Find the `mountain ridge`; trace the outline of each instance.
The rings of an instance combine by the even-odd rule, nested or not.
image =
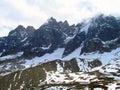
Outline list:
[[[45,54],[46,53],[50,53],[54,51],[57,48],[65,47],[65,52],[64,50],[63,56],[65,56],[71,53],[72,52],[82,44],[82,42],[86,41],[88,39],[97,38],[103,41],[104,42],[116,39],[117,38],[119,38],[119,32],[120,28],[119,23],[113,16],[108,16],[100,15],[96,17],[91,19],[84,23],[84,22],[81,23],[76,25],[72,25],[70,26],[67,21],[62,22],[58,22],[53,18],[51,17],[48,21],[48,22],[42,25],[39,29],[35,30],[34,27],[30,26],[29,26],[26,28],[25,28],[21,25],[18,26],[15,30],[11,31],[7,37],[3,37],[4,39],[4,41],[1,40],[0,47],[1,45],[1,50],[0,50],[2,54],[1,56],[9,55],[9,50],[10,51],[13,51],[10,49],[14,48],[14,52],[16,53],[20,51],[22,51],[27,55],[26,53],[31,53],[36,56],[41,56]],[[51,43],[51,47],[48,48],[50,49],[45,50],[40,47],[48,47]],[[34,46],[36,49],[37,47],[37,51],[33,51]],[[18,46],[21,45],[20,47]],[[71,47],[73,48],[68,48]],[[4,52],[2,52],[3,51],[4,49]],[[39,54],[42,53],[44,54]],[[29,50],[28,48],[29,46]],[[15,50],[16,48],[16,51]],[[10,52],[11,53],[13,52]]]

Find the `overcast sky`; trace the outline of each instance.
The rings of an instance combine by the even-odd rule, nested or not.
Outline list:
[[[67,21],[71,24],[75,23],[75,24],[80,22],[82,20],[86,18],[89,18],[99,13],[103,13],[107,15],[111,14],[114,15],[120,16],[120,0],[0,0],[0,36],[4,36],[8,34],[9,31],[15,28],[20,24],[26,27],[26,26],[31,25],[35,27],[35,28],[39,28],[41,24],[45,23],[46,22],[48,18],[53,17],[57,19],[57,21],[58,21],[62,20],[60,21],[69,20]]]

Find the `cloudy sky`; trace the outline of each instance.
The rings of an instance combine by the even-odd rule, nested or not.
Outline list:
[[[47,21],[48,18],[53,17],[57,19],[57,21],[58,21],[62,20],[60,21],[69,20],[67,21],[71,24],[75,23],[75,24],[86,18],[89,18],[99,13],[103,13],[107,15],[111,14],[113,15],[120,16],[120,0],[0,0],[0,36],[4,36],[7,35],[9,31],[15,28],[20,24],[26,27],[26,26],[31,25],[35,27],[35,28],[39,28],[41,24],[42,24]]]

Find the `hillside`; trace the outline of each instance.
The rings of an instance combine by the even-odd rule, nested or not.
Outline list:
[[[87,68],[87,65],[82,68],[79,68],[78,64],[76,59],[73,59],[69,61],[65,61],[57,60],[46,63],[44,63],[40,65],[26,69],[17,71],[10,74],[4,76],[0,78],[0,86],[1,90],[52,90],[52,88],[56,90],[64,88],[65,90],[70,88],[76,90],[83,89],[87,90],[85,89],[101,88],[105,89],[116,88],[115,90],[118,88],[120,88],[120,70],[119,65],[120,67],[120,61],[115,61],[114,64],[112,64],[110,63],[105,66],[100,66],[101,64],[98,60],[92,61],[94,62],[89,62],[88,65],[94,64],[96,68],[90,69],[90,68],[90,67]],[[89,69],[91,70],[87,71],[86,71],[86,69]],[[95,65],[97,62],[98,65]],[[84,71],[84,67],[86,68]]]

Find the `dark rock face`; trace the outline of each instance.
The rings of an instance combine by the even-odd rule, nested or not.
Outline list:
[[[102,52],[104,47],[103,48],[103,44],[102,41],[98,38],[94,38],[92,39],[86,39],[84,42],[81,52],[82,55],[83,51],[85,53],[91,52],[98,51]]]
[[[17,28],[9,33],[8,37],[5,38],[4,44],[6,45],[5,48],[5,52],[2,53],[2,57],[3,56],[10,54],[13,54],[18,52],[22,50],[23,46],[22,48],[24,42],[28,40],[26,39],[32,37],[32,34],[33,36],[35,29],[31,26],[27,26],[29,27],[25,28],[21,25],[20,24]]]
[[[93,37],[97,37],[101,39],[103,41],[107,41],[112,40],[118,37],[119,35],[120,28],[118,23],[116,19],[114,18],[116,17],[110,16],[105,17],[104,15],[100,15],[100,16],[92,20],[94,21],[90,22],[93,24],[91,25],[90,26],[88,32],[88,37],[92,38]]]
[[[92,21],[92,26],[91,24],[88,30],[87,39],[88,40],[85,40],[81,53],[81,55],[84,51],[85,53],[89,52],[100,51],[100,52],[105,51],[109,51],[116,47],[115,43],[109,43],[107,46],[109,47],[105,47],[102,43],[103,40],[104,42],[113,40],[117,38],[119,38],[119,34],[120,30],[119,24],[115,18],[116,17],[110,16],[105,17],[104,15],[100,15],[100,16],[96,18]],[[99,38],[97,39],[95,40],[94,38]],[[95,41],[97,40],[97,42]]]
[[[65,48],[65,50],[63,54],[63,57],[69,54],[79,47],[84,40],[86,39],[85,32],[80,32],[82,33],[77,34],[73,39],[68,42]]]
[[[34,27],[30,26],[29,26],[26,28],[25,28],[21,25],[20,24],[17,28],[9,33],[8,38],[15,38],[21,40],[25,38],[30,37],[33,35],[35,30]],[[10,41],[10,40],[9,39],[9,41]]]
[[[77,32],[76,28],[75,30],[75,25],[70,26],[67,21],[62,22],[64,23],[60,22],[59,21],[59,26],[60,26],[62,33],[63,31],[65,35],[68,36],[74,36]]]
[[[42,26],[36,31],[35,30],[34,40],[33,38],[34,45],[38,47],[38,46],[42,47],[46,47],[50,45],[50,44],[54,44],[56,47],[55,43],[56,44],[58,45],[59,43],[59,45],[62,44],[63,44],[63,39],[64,41],[65,37],[63,34],[64,33],[59,30],[60,28],[58,23],[54,21],[49,21],[51,22],[47,24]],[[38,41],[40,42],[37,42]]]
[[[2,52],[7,48],[7,44],[6,37],[1,37],[0,40],[0,52]]]
[[[102,41],[105,42],[113,40],[117,38],[119,38],[120,32],[120,27],[119,23],[116,19],[116,18],[112,16],[108,16],[100,15],[96,17],[91,19],[87,25],[89,24],[88,30],[86,30],[87,28],[85,29],[86,31],[83,31],[78,34],[76,34],[74,38],[67,43],[63,56],[65,56],[69,54],[79,47],[83,41],[84,43],[83,47],[81,53],[81,54],[84,53],[98,51],[102,52],[107,51],[109,51],[116,47],[116,45],[111,43],[112,44],[107,45],[109,46],[107,47],[106,48],[104,44],[102,44]],[[83,21],[83,23],[76,25],[76,28],[80,29],[79,32],[82,28],[82,26],[87,26],[83,24],[85,23]],[[94,39],[97,38],[96,40]],[[85,32],[87,31],[87,33]]]
[[[27,34],[25,28],[21,25],[19,25],[16,29],[10,32],[8,36],[8,37],[12,36],[10,37],[15,37],[24,38],[26,35]]]

